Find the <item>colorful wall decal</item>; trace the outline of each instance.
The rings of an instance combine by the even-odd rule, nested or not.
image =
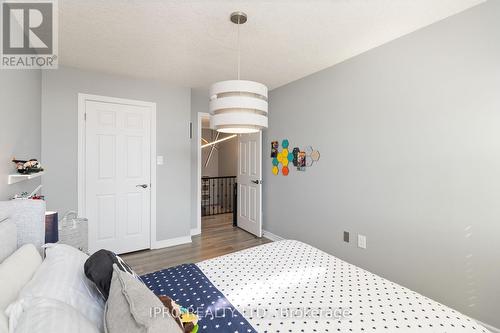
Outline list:
[[[310,156],[313,151],[313,148],[310,146],[306,146],[305,150],[306,156]]]
[[[305,171],[306,165],[306,154],[304,151],[300,151],[298,154],[297,165],[297,170],[300,171]]]
[[[273,175],[278,175],[280,172],[280,168],[283,176],[288,176],[290,171],[289,164],[290,162],[299,171],[305,171],[307,167],[311,167],[314,163],[318,161],[320,157],[320,153],[311,146],[305,146],[303,150],[299,147],[289,148],[290,143],[288,139],[284,139],[280,142],[283,149],[279,150],[279,141],[272,141],[271,144],[272,171]]]
[[[296,168],[298,165],[298,153],[300,152],[300,148],[296,147],[293,150],[293,164]]]
[[[271,144],[271,158],[273,158],[277,157],[278,153],[279,146],[279,142],[277,141],[272,141]]]
[[[315,150],[311,153],[311,159],[315,162],[317,162],[319,160],[320,156],[320,155],[319,151]]]

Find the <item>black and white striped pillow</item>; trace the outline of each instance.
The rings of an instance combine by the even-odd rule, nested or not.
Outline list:
[[[107,300],[109,293],[113,271],[113,264],[116,264],[120,270],[129,274],[141,282],[143,282],[141,279],[123,259],[111,251],[101,249],[89,257],[85,263],[84,268],[85,274],[89,280],[93,282],[105,300]]]

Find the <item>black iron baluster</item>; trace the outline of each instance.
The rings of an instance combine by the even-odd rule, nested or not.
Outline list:
[[[222,187],[222,206],[221,211],[222,209],[222,213],[226,213],[226,200],[225,187],[227,178],[223,178],[222,181],[221,187]]]
[[[234,212],[236,203],[234,198],[237,188],[235,188],[236,182],[236,176],[227,176],[225,177],[203,177],[201,181],[201,212],[202,216],[207,216],[228,213]]]
[[[226,178],[224,179],[223,180],[223,186],[224,202],[223,212],[226,213],[227,213],[227,183],[228,179]]]

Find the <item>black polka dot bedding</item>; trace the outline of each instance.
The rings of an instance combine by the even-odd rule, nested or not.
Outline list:
[[[230,311],[223,311],[223,317],[217,319],[217,314],[211,313],[207,316],[206,308],[196,310],[200,319],[199,332],[229,332],[233,333],[256,332],[407,332],[443,333],[468,332],[489,332],[472,319],[450,308],[410,290],[346,262],[299,241],[287,240],[267,244],[197,263],[194,269],[184,265],[172,269],[183,273],[182,277],[176,277],[172,281],[161,280],[166,274],[151,273],[146,276],[152,280],[146,282],[151,289],[167,294],[174,293],[187,304],[181,305],[195,308],[199,302],[225,307]],[[213,298],[206,299],[207,294],[214,293]]]

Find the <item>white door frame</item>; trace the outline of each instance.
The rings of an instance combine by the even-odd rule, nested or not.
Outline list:
[[[86,180],[85,178],[86,172],[85,168],[86,162],[85,150],[86,146],[86,138],[85,105],[86,101],[93,101],[107,103],[122,104],[136,106],[149,107],[151,110],[151,127],[150,131],[151,139],[151,149],[150,174],[151,180],[150,197],[150,249],[155,248],[157,243],[156,236],[156,189],[157,185],[156,172],[156,143],[157,139],[156,132],[156,103],[127,99],[88,94],[78,93],[78,216],[86,217],[86,190],[85,186]]]
[[[204,112],[198,112],[197,117],[197,126],[198,124],[197,133],[197,144],[196,142],[197,150],[197,189],[196,193],[197,193],[196,203],[197,225],[195,229],[191,229],[191,236],[197,235],[201,234],[201,168],[202,162],[201,158],[202,154],[201,153],[202,121],[203,118],[209,118],[211,114]],[[261,212],[260,210],[261,218],[261,225],[262,227],[263,222],[262,213],[262,201],[261,204]],[[262,166],[263,147],[261,147],[261,164]],[[262,144],[262,135],[261,137],[261,146]],[[261,232],[263,233],[263,229],[261,227]],[[262,199],[262,191],[261,193],[261,201]],[[239,155],[238,158],[239,161]]]
[[[198,160],[197,167],[197,200],[196,198],[197,206],[197,224],[196,228],[191,231],[191,235],[197,235],[201,234],[201,167],[202,163],[201,158],[202,154],[201,153],[202,121],[203,118],[209,118],[211,114],[204,112],[198,112],[197,121],[197,162]]]

